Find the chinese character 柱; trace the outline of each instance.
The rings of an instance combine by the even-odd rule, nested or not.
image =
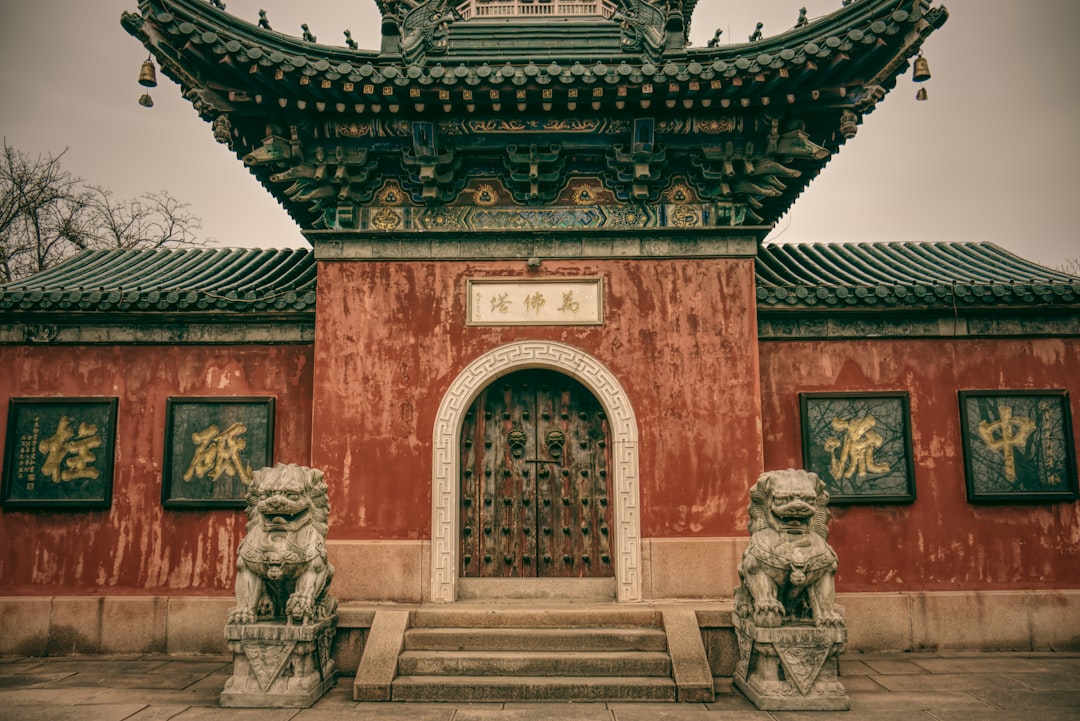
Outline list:
[[[46,454],[46,459],[42,466],[42,473],[52,479],[54,483],[79,479],[97,479],[100,472],[91,466],[97,458],[91,451],[102,445],[102,440],[97,434],[97,424],[80,423],[77,430],[73,429],[69,418],[63,415],[58,424],[56,432],[52,437],[42,440],[39,446],[40,452]]]

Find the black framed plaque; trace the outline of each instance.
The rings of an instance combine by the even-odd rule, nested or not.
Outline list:
[[[1078,498],[1076,461],[1068,393],[1063,390],[1001,390],[997,391],[959,391],[962,443],[968,501],[973,502],[1041,502],[1070,501]]]
[[[164,506],[174,508],[240,508],[246,506],[245,498],[255,470],[272,465],[275,399],[271,397],[171,397],[167,399],[164,464],[162,482],[162,502]]]
[[[906,392],[846,392],[842,393],[800,393],[803,460],[806,470],[816,473],[826,485],[832,504],[863,504],[908,503],[915,501],[916,492],[911,434],[909,397]]]
[[[14,508],[100,509],[111,506],[118,399],[97,397],[55,398],[10,398],[7,425],[2,493],[3,506]]]

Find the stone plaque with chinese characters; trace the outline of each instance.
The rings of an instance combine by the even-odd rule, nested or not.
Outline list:
[[[6,506],[108,508],[111,502],[113,475],[113,456],[118,400],[114,398],[18,398],[10,400],[3,481],[3,501]]]
[[[162,501],[166,507],[243,507],[254,472],[273,463],[274,399],[269,397],[174,397],[167,400],[165,439],[165,459],[162,482]]]
[[[598,325],[603,323],[603,286],[601,278],[543,279],[501,279],[470,279],[467,284],[468,300],[467,325]]]
[[[1077,497],[1077,472],[1068,392],[1062,390],[1004,390],[1000,391],[959,391],[961,425],[968,499],[973,502],[1072,501]]]
[[[906,503],[915,501],[915,485],[910,423],[909,399],[906,392],[839,393],[801,393],[800,399],[803,440],[803,462],[807,470],[814,472],[824,482],[832,503]]]

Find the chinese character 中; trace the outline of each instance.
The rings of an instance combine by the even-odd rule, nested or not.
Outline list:
[[[97,460],[92,450],[102,445],[102,440],[97,434],[97,424],[80,423],[77,430],[73,429],[69,418],[63,415],[58,424],[56,432],[52,437],[42,440],[39,446],[40,452],[47,455],[41,469],[43,474],[51,478],[54,483],[79,479],[97,479],[100,471],[90,466]]]
[[[828,438],[824,444],[824,448],[831,453],[830,471],[835,479],[851,478],[857,474],[860,479],[865,479],[869,473],[884,473],[890,470],[888,463],[878,463],[873,456],[874,452],[884,444],[883,436],[871,429],[876,425],[876,419],[870,414],[862,418],[849,421],[834,417],[831,423],[833,429],[844,435],[842,440],[838,438]]]
[[[1015,449],[1023,450],[1031,433],[1038,428],[1033,420],[1021,417],[1013,418],[1011,406],[999,405],[999,420],[993,423],[982,420],[977,429],[979,435],[990,450],[1002,453],[1006,480],[1014,483],[1017,479]]]
[[[252,469],[240,459],[239,453],[246,448],[246,441],[241,437],[246,431],[246,426],[237,421],[221,432],[217,425],[212,425],[201,431],[191,434],[196,447],[192,460],[183,476],[183,481],[190,481],[196,477],[201,479],[209,476],[212,481],[216,482],[224,475],[229,477],[238,476],[243,483],[250,484],[252,480]]]

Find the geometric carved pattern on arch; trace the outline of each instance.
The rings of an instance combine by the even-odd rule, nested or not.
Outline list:
[[[639,462],[638,431],[635,417],[625,392],[615,376],[600,362],[585,352],[562,343],[542,341],[519,341],[495,348],[475,359],[455,379],[440,403],[433,429],[431,596],[432,602],[452,602],[456,600],[460,561],[458,557],[460,492],[459,471],[459,439],[464,417],[473,401],[485,387],[503,375],[526,368],[545,368],[559,371],[576,379],[592,392],[600,402],[608,419],[611,435],[614,508],[613,537],[617,600],[621,602],[641,601],[641,563]]]

